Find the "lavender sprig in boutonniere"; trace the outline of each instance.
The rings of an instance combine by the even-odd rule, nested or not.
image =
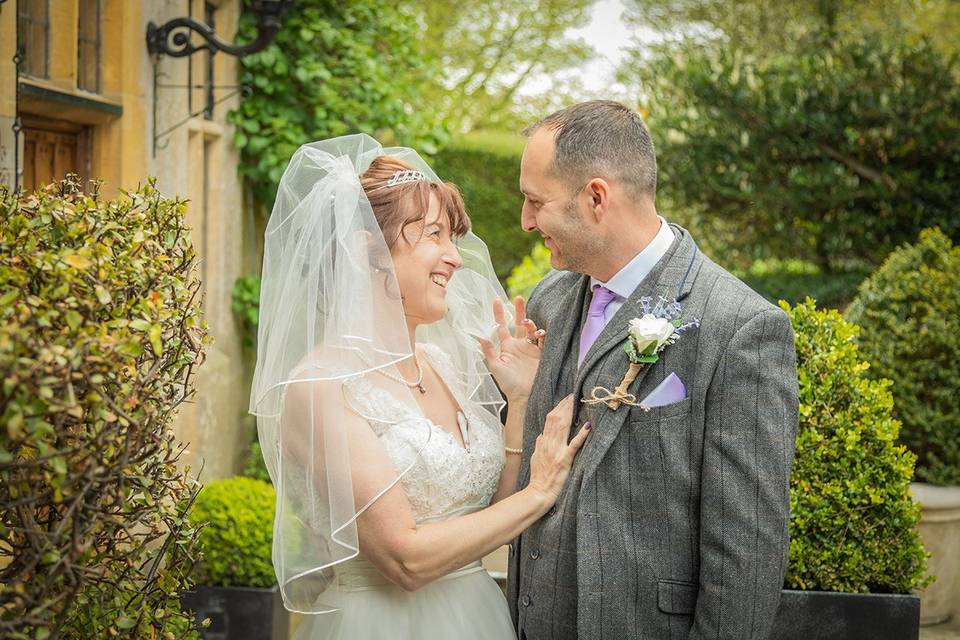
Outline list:
[[[682,333],[694,327],[699,327],[700,320],[695,318],[684,323],[680,317],[681,306],[677,301],[667,302],[663,297],[651,308],[652,297],[646,296],[639,300],[644,315],[629,321],[628,338],[623,347],[631,364],[619,385],[612,391],[600,386],[594,387],[589,398],[583,398],[582,402],[589,405],[603,403],[612,409],[616,409],[622,404],[639,407],[636,397],[627,391],[642,369],[658,361],[660,352],[677,341]]]

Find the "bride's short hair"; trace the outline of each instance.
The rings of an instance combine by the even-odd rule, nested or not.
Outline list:
[[[369,167],[359,178],[388,247],[392,250],[408,225],[423,221],[428,211],[431,193],[437,198],[441,211],[447,215],[453,237],[461,237],[470,230],[470,220],[457,185],[447,182],[432,182],[428,180],[411,180],[389,185],[390,180],[400,171],[416,171],[415,167],[395,157],[385,155],[376,157]]]

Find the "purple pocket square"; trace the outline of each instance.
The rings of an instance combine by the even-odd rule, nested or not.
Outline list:
[[[640,403],[640,407],[646,410],[671,404],[684,400],[686,397],[686,387],[675,373],[672,373],[662,382],[645,398]]]

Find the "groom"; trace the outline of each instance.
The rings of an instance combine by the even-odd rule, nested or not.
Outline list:
[[[531,294],[527,313],[547,334],[526,417],[519,486],[528,483],[530,455],[549,409],[570,392],[580,399],[615,391],[630,366],[624,349],[629,321],[662,298],[680,303],[682,321],[700,320],[660,353],[658,361],[643,368],[628,390],[639,404],[672,373],[683,383],[670,404],[648,409],[630,404],[578,403],[572,433],[588,420],[594,425],[555,507],[511,544],[509,590],[511,611],[521,639],[759,639],[767,637],[777,609],[788,553],[789,481],[798,416],[798,394],[793,335],[787,316],[701,253],[689,232],[660,218],[655,208],[656,163],[650,135],[638,114],[615,102],[593,101],[566,108],[529,127],[521,167],[522,227],[543,236],[554,269]]]

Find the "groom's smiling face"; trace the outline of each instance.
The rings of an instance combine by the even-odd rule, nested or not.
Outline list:
[[[524,196],[521,214],[521,226],[527,232],[539,232],[551,254],[551,266],[555,269],[586,273],[591,253],[595,248],[596,240],[587,225],[580,201],[581,191],[572,192],[570,185],[553,171],[552,166],[555,150],[554,138],[555,130],[545,127],[534,132],[530,137],[521,159],[520,189]]]

